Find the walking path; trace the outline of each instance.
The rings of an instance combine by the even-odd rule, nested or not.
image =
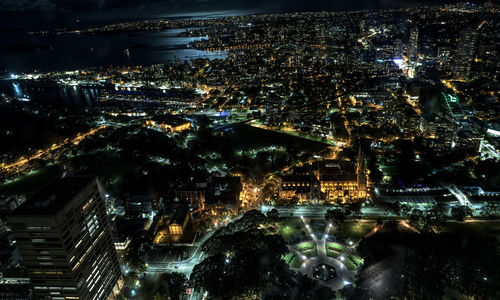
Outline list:
[[[301,273],[308,275],[312,278],[316,278],[313,275],[313,271],[314,267],[324,264],[333,267],[336,272],[336,276],[334,279],[327,281],[318,280],[318,282],[334,290],[338,290],[342,288],[347,284],[349,284],[353,281],[356,271],[352,271],[347,269],[343,262],[327,255],[326,246],[326,241],[332,227],[331,223],[326,227],[321,238],[318,238],[313,231],[310,225],[306,222],[304,218],[301,218],[302,222],[309,233],[313,242],[316,244],[317,256],[308,258],[297,250],[297,246],[305,242],[294,245],[290,245],[287,247],[303,261],[299,269]],[[343,245],[341,246],[345,247],[344,254],[349,250],[349,255],[354,248]]]

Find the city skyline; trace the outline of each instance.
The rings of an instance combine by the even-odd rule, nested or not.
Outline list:
[[[249,4],[221,1],[170,1],[168,10],[164,1],[98,1],[86,2],[49,0],[9,5],[4,30],[0,31],[0,299],[112,299],[116,300],[295,299],[494,299],[500,298],[500,222],[500,6],[495,2],[375,1],[334,2],[258,1]],[[44,7],[37,15],[29,10]]]

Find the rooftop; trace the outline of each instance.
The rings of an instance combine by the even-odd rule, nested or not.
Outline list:
[[[190,121],[177,116],[171,115],[157,115],[153,117],[153,120],[156,122],[165,124],[176,127],[177,126],[183,125],[190,122]]]
[[[172,224],[183,224],[186,217],[189,212],[189,209],[187,205],[180,205],[175,211],[171,218],[170,217],[169,225]]]
[[[77,177],[68,177],[56,180],[39,191],[29,198],[12,213],[12,215],[49,215],[54,214],[62,208],[63,208],[65,204],[73,198],[83,189],[95,181],[95,177],[87,176],[79,176]]]

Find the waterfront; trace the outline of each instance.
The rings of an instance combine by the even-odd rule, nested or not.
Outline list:
[[[221,59],[226,57],[226,51],[208,52],[189,48],[188,43],[205,38],[203,37],[178,37],[177,35],[186,29],[173,29],[164,31],[136,34],[118,34],[93,36],[87,35],[67,34],[44,36],[40,35],[32,36],[20,36],[11,34],[3,40],[9,41],[0,47],[0,69],[5,69],[11,72],[31,72],[35,70],[44,71],[53,70],[56,64],[58,70],[74,70],[79,68],[134,65],[147,65],[189,60],[200,58]]]

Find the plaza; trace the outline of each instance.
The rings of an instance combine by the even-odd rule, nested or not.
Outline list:
[[[288,245],[290,252],[294,254],[294,257],[288,257],[288,261],[292,268],[316,280],[321,284],[335,290],[341,289],[346,285],[350,284],[354,281],[357,270],[363,263],[363,259],[359,257],[355,254],[355,248],[359,242],[350,241],[347,245],[336,242],[335,236],[329,233],[334,225],[328,223],[320,238],[316,235],[310,223],[303,217],[300,218],[309,235],[309,239],[293,244]],[[367,234],[370,234],[375,228]]]

